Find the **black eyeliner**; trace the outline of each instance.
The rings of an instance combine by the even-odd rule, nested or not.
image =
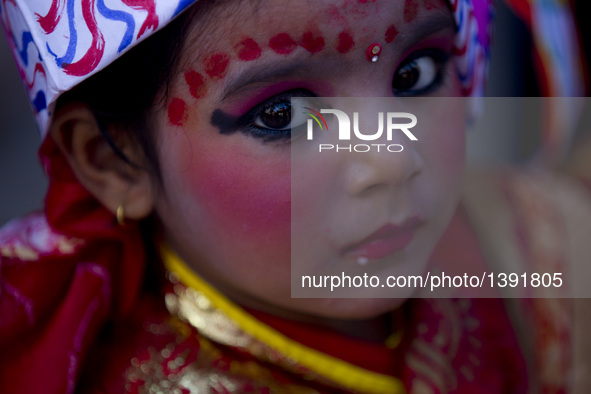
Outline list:
[[[405,60],[403,64],[407,64],[425,55],[430,56],[434,59],[438,68],[434,81],[428,86],[422,89],[415,91],[400,91],[392,90],[396,97],[409,97],[425,95],[435,91],[443,85],[446,69],[451,58],[451,54],[439,49],[431,48],[433,49],[424,49],[418,51]]]
[[[210,119],[210,123],[215,127],[219,129],[220,134],[225,135],[231,135],[237,132],[241,132],[254,138],[261,139],[265,142],[270,142],[285,139],[289,139],[291,135],[291,129],[282,129],[278,130],[256,126],[254,122],[257,117],[264,108],[271,103],[284,101],[288,102],[294,97],[314,97],[309,91],[301,89],[296,89],[284,92],[269,98],[256,105],[245,114],[238,116],[232,116],[219,109],[214,110]]]
[[[226,113],[219,109],[213,110],[213,112],[210,120],[211,124],[219,129],[220,134],[225,135],[230,135],[248,126],[252,119],[252,110],[243,115],[239,116],[233,116]]]

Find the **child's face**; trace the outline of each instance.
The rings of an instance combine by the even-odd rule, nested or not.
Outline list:
[[[422,274],[432,251],[450,219],[457,202],[464,155],[464,114],[452,104],[441,107],[446,123],[437,123],[437,133],[412,144],[405,144],[405,152],[387,155],[351,155],[319,168],[291,168],[290,140],[281,111],[275,112],[293,96],[345,97],[460,96],[459,84],[452,58],[454,20],[444,0],[326,0],[318,1],[264,0],[222,3],[198,21],[187,37],[181,62],[183,68],[174,81],[167,104],[157,113],[159,154],[164,182],[156,208],[168,242],[181,257],[215,287],[241,303],[264,309],[278,308],[331,317],[360,318],[375,315],[399,304],[401,300],[338,299],[334,300],[290,299],[290,279],[291,231],[301,232],[309,247],[309,264],[317,268],[325,264],[383,264],[380,275]],[[348,245],[361,241],[388,224],[407,226],[399,240],[388,240],[386,244],[402,243],[382,256],[380,250],[369,253],[362,244],[355,252],[345,251]],[[292,218],[292,180],[298,183],[298,192],[314,196],[301,206],[293,202],[297,214]],[[366,59],[366,49],[377,41],[383,47],[377,63]],[[393,289],[402,300],[410,293]]]

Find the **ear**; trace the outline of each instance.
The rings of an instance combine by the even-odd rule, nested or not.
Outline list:
[[[149,172],[143,168],[143,157],[122,134],[116,130],[109,130],[114,142],[132,164],[125,162],[111,147],[100,132],[99,126],[93,113],[87,105],[80,103],[70,103],[61,108],[55,115],[50,131],[52,136],[67,159],[79,182],[106,207],[114,214],[120,205],[123,205],[125,217],[136,220],[141,219],[149,215],[153,209],[154,203],[154,184]]]

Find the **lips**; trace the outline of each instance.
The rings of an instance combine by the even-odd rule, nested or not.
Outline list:
[[[366,263],[369,259],[381,259],[400,251],[404,250],[412,241],[418,228],[422,222],[418,217],[414,217],[405,221],[399,226],[392,224],[387,224],[362,240],[346,246],[343,250],[342,254],[347,257],[352,257],[362,264]]]

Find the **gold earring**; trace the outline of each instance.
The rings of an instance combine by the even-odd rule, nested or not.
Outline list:
[[[119,205],[116,210],[116,219],[119,226],[123,226],[126,224],[125,221],[124,207],[123,203]]]

